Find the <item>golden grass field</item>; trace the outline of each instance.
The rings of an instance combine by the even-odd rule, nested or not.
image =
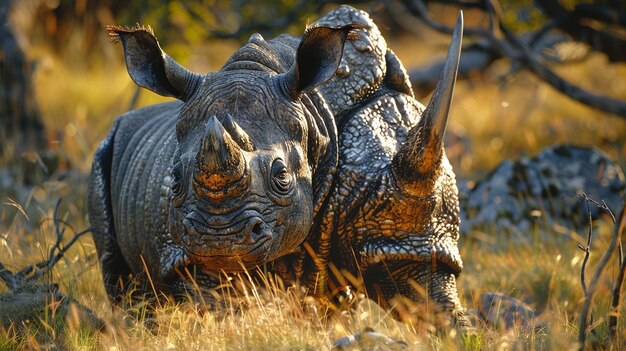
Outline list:
[[[579,277],[583,254],[576,246],[585,242],[585,235],[539,224],[526,240],[511,240],[498,232],[472,232],[461,236],[460,246],[465,268],[458,282],[461,298],[466,308],[477,309],[479,296],[487,292],[501,292],[523,300],[538,311],[544,324],[542,328],[517,328],[507,331],[492,325],[479,325],[474,336],[462,335],[454,330],[447,333],[428,333],[428,324],[412,325],[398,322],[370,301],[362,298],[351,310],[331,312],[322,304],[307,298],[297,289],[280,289],[274,281],[265,289],[250,289],[238,296],[231,296],[234,306],[204,313],[185,305],[165,304],[157,310],[148,324],[143,322],[141,307],[137,305],[134,317],[111,307],[106,298],[91,237],[85,235],[44,279],[60,284],[59,289],[94,311],[107,325],[103,333],[94,331],[70,313],[68,318],[59,318],[50,312],[29,324],[0,329],[0,350],[31,349],[112,350],[327,350],[335,339],[370,327],[395,339],[405,341],[410,349],[509,350],[565,350],[577,348],[578,324],[583,298]],[[89,227],[86,211],[86,183],[93,153],[117,116],[126,111],[135,89],[124,69],[120,47],[108,48],[105,55],[84,65],[52,56],[45,47],[32,47],[29,54],[41,63],[35,77],[38,100],[49,132],[51,147],[64,162],[59,173],[48,180],[31,186],[12,187],[0,190],[0,261],[14,271],[44,259],[55,239],[52,218],[55,201],[63,197],[60,217],[77,231]],[[448,130],[471,141],[471,149],[448,149],[458,177],[475,179],[487,173],[503,159],[524,155],[532,155],[547,145],[563,142],[597,146],[622,165],[626,165],[626,121],[588,108],[564,97],[528,73],[517,74],[504,88],[494,78],[508,70],[505,64],[497,64],[484,76],[458,84]],[[590,89],[626,100],[626,65],[611,65],[601,55],[592,55],[587,61],[557,69],[561,74]],[[588,335],[588,346],[618,350],[625,347],[624,306],[620,307],[619,344],[610,344],[606,323],[612,285],[617,274],[617,262],[613,259],[601,279],[593,303],[594,331]],[[189,57],[186,64],[198,72],[217,69],[236,47],[236,43],[221,42],[203,47]],[[429,62],[428,52],[444,48],[436,46],[413,52],[414,38],[397,38],[389,43],[408,68]],[[612,227],[607,217],[594,223],[594,238],[588,272],[589,277],[608,243]],[[21,155],[12,154],[10,145],[3,145],[0,166],[10,170]],[[163,100],[151,93],[142,90],[139,101],[140,106]],[[6,292],[6,287],[0,284],[0,292]],[[244,304],[238,309],[234,300]]]

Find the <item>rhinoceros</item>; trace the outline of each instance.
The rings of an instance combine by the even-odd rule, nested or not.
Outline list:
[[[89,215],[107,293],[112,301],[120,301],[134,281],[151,287],[147,289],[174,295],[217,286],[222,275],[262,266],[289,284],[299,283],[313,294],[326,296],[340,290],[347,281],[341,275],[361,277],[366,294],[389,309],[397,296],[414,301],[435,301],[453,320],[464,324],[463,310],[457,294],[456,279],[463,266],[457,246],[459,234],[459,206],[455,176],[444,152],[443,141],[456,77],[462,37],[462,13],[458,18],[441,79],[427,108],[415,100],[405,70],[367,14],[347,6],[338,7],[307,28],[302,38],[283,35],[267,41],[257,33],[217,71],[203,75],[188,71],[163,51],[149,27],[108,27],[110,34],[123,45],[128,73],[139,86],[178,100],[134,110],[120,117],[95,154],[90,182]]]

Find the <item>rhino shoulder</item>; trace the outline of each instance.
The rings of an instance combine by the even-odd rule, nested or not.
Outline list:
[[[124,149],[137,133],[143,128],[148,128],[155,124],[161,123],[165,121],[175,122],[183,103],[177,100],[175,101],[152,105],[135,110],[130,111],[120,116],[116,122],[117,127],[114,137],[115,153],[120,153],[120,148]]]

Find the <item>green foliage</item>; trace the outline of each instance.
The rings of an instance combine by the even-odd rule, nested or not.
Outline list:
[[[517,33],[522,33],[538,29],[549,20],[536,5],[534,0],[514,0],[510,1],[501,1],[500,4],[502,8],[502,20],[507,28]]]
[[[24,340],[15,335],[11,335],[7,330],[2,330],[0,333],[0,351],[9,351],[20,350],[25,348],[24,344]]]
[[[316,3],[312,1],[282,0],[250,0],[246,1],[204,0],[182,1],[143,0],[134,3],[119,14],[117,20],[121,23],[130,23],[139,22],[154,26],[157,36],[175,41],[181,40],[190,45],[198,44],[210,38],[232,37],[243,41],[251,34],[257,31],[270,36],[285,32],[290,32],[297,28],[299,33],[303,28],[299,28],[316,9]]]

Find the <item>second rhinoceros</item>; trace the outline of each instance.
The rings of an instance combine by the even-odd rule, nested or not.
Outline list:
[[[415,101],[405,71],[366,13],[344,6],[332,11],[308,28],[301,39],[283,35],[267,41],[256,33],[218,72],[201,75],[188,71],[163,52],[150,29],[111,27],[108,31],[123,44],[128,72],[136,84],[179,101],[144,107],[119,118],[95,155],[90,184],[89,212],[107,293],[115,301],[125,295],[132,279],[147,285],[148,279],[157,291],[175,295],[200,287],[209,289],[219,284],[221,275],[263,265],[289,283],[299,282],[316,294],[328,294],[344,285],[343,274],[361,277],[369,297],[390,308],[392,299],[400,295],[414,301],[435,301],[456,320],[465,323],[456,288],[456,278],[463,266],[458,250],[459,210],[455,177],[442,147],[460,54],[462,15],[458,20],[441,79],[427,108]]]

